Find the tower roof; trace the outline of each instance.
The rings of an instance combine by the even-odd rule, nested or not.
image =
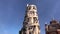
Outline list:
[[[50,24],[56,24],[58,22],[56,20],[52,20],[51,22],[50,20]]]
[[[35,6],[37,5],[31,4],[27,4],[27,8],[29,6]]]

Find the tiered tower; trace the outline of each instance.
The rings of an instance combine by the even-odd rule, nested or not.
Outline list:
[[[20,32],[19,30],[19,34],[40,34],[40,30],[38,17],[37,10],[37,9],[36,5],[31,4],[27,4],[27,8],[26,12],[23,23],[23,28],[22,28]]]

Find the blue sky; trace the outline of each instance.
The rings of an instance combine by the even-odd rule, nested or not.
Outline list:
[[[40,22],[41,34],[45,34],[44,26],[46,22],[48,25],[49,23],[52,19],[54,16],[54,20],[55,19],[59,21],[60,21],[60,0],[0,0],[0,34],[18,34],[19,30],[21,29],[23,25],[22,26],[23,22],[26,9],[26,5],[29,4],[35,4],[37,6],[38,10],[39,20]]]

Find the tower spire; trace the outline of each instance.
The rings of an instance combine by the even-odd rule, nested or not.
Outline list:
[[[28,6],[30,4],[27,4],[27,8]]]
[[[37,9],[36,5],[30,4],[28,5],[27,3],[27,8],[26,13],[23,24],[23,26],[21,32],[20,30],[21,34],[40,34],[40,29],[39,22],[38,18]],[[20,33],[19,32],[19,34],[20,34]]]
[[[54,17],[51,19],[54,20]]]

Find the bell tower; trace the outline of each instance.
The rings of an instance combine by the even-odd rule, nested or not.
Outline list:
[[[23,23],[23,26],[20,32],[18,33],[21,34],[40,34],[40,29],[39,22],[38,18],[37,9],[36,5],[31,4],[27,4],[26,14],[25,15]]]

